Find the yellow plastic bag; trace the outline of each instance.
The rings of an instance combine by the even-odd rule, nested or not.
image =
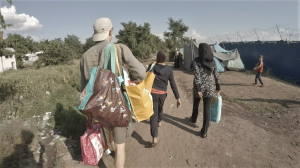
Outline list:
[[[130,101],[131,107],[136,118],[138,122],[149,119],[153,114],[154,113],[153,108],[153,102],[152,98],[151,93],[152,86],[155,78],[155,74],[151,71],[155,63],[152,63],[150,70],[147,73],[145,79],[138,84],[136,85],[126,86],[125,84],[125,87],[128,97]],[[128,69],[129,73],[131,73],[131,71],[125,61],[124,63]],[[124,57],[121,48],[119,47],[121,51],[122,57]]]
[[[153,115],[153,102],[151,94],[151,91],[155,76],[153,72],[147,72],[145,79],[137,85],[135,86],[125,86],[126,91],[132,107],[134,113],[136,118],[137,118],[138,122],[148,119]]]

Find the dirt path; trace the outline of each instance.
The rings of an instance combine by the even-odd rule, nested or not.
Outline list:
[[[266,87],[262,88],[252,85],[254,76],[248,73],[234,72],[226,72],[220,76],[223,101],[221,123],[215,123],[211,122],[207,139],[200,138],[198,134],[202,126],[202,103],[200,106],[200,112],[198,120],[196,124],[191,124],[187,118],[191,116],[192,110],[192,97],[191,92],[193,76],[191,72],[182,69],[174,71],[175,76],[182,102],[182,106],[179,110],[175,107],[176,101],[170,87],[167,90],[168,95],[164,107],[163,126],[159,128],[158,137],[158,148],[147,148],[151,141],[149,121],[134,124],[135,131],[130,139],[126,140],[126,167],[138,168],[149,167],[240,167],[300,167],[300,140],[299,136],[300,130],[299,123],[300,119],[299,115],[300,109],[300,88],[271,79],[263,77]],[[99,167],[108,168],[113,167],[113,158],[108,155],[104,155]],[[73,164],[70,164],[66,167],[90,167],[77,162]]]

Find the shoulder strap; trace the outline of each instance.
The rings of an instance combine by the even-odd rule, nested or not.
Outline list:
[[[108,69],[108,61],[109,61],[108,59],[109,51],[111,51],[111,58],[110,56],[111,64],[111,70],[115,75],[115,51],[114,47],[111,46],[114,46],[114,43],[109,43],[105,51],[105,56],[104,65],[104,69]]]
[[[128,65],[126,61],[122,50],[119,44],[116,45],[119,47],[121,53],[122,59],[128,70],[130,75],[135,78],[135,76],[133,75],[131,70]]]
[[[115,58],[118,72],[118,76],[121,76],[121,72],[119,66],[118,56],[117,53],[117,49],[116,45],[114,45],[115,53]]]
[[[155,66],[156,62],[153,62],[151,65],[150,70],[149,68],[148,72],[153,71],[153,67]]]

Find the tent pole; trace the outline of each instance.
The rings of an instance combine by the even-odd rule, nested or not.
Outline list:
[[[255,29],[254,27],[254,31],[257,37],[257,38],[259,42],[259,38]]]

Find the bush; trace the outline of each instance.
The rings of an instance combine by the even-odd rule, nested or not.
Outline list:
[[[0,121],[6,119],[19,117],[25,119],[34,115],[39,115],[42,113],[55,110],[56,103],[60,103],[62,102],[52,101],[61,97],[65,97],[74,107],[77,102],[79,95],[77,95],[80,87],[80,71],[78,65],[71,65],[67,66],[54,66],[44,67],[38,70],[32,69],[24,69],[16,71],[12,71],[3,73],[0,77]],[[54,93],[56,97],[50,100]],[[62,92],[61,88],[69,92]],[[49,91],[50,95],[46,95],[46,91]]]
[[[41,64],[45,66],[54,65],[66,65],[64,64],[70,65],[72,62],[73,58],[75,54],[68,46],[56,41],[51,41],[43,54],[41,54],[38,61],[36,62],[39,64]]]

